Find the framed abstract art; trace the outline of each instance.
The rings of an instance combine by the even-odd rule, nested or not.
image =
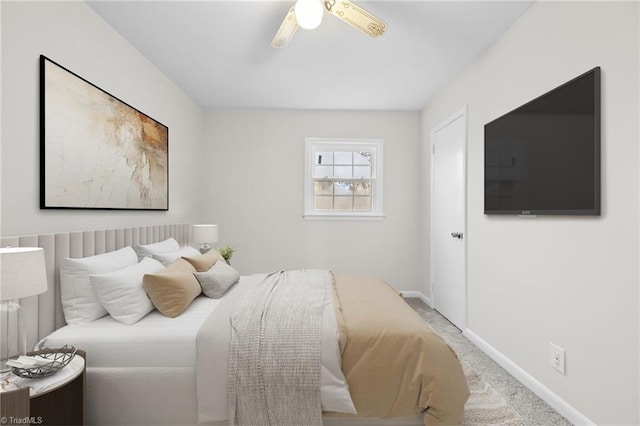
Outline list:
[[[40,209],[97,209],[168,210],[168,128],[164,125],[46,57],[40,55]]]

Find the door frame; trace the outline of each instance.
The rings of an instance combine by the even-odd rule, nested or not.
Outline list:
[[[467,276],[467,240],[468,236],[467,229],[467,163],[468,137],[468,128],[467,105],[466,105],[439,124],[432,128],[430,135],[429,151],[430,159],[430,204],[429,211],[430,227],[429,229],[430,243],[429,275],[431,308],[435,308],[436,304],[436,296],[434,292],[434,238],[431,237],[434,235],[434,156],[434,138],[435,134],[456,120],[462,117],[464,128],[463,161],[463,214],[464,220],[462,232],[463,232],[463,265],[464,271],[463,275],[464,279],[464,327],[466,328],[468,312],[467,311],[468,305],[467,300],[468,290],[467,285],[468,281]]]

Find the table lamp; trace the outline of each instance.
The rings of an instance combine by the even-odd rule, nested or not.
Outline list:
[[[11,367],[6,365],[7,360],[26,354],[26,334],[25,323],[27,319],[19,304],[19,299],[36,295],[45,292],[47,288],[47,281],[43,248],[29,247],[20,247],[14,248],[9,247],[0,249],[0,372],[10,371]]]
[[[200,248],[201,255],[207,252],[211,249],[208,243],[214,243],[218,241],[218,225],[204,224],[202,225],[192,225],[192,241],[197,244],[202,244]]]

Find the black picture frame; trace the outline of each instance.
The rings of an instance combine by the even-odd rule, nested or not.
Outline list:
[[[168,127],[41,54],[39,63],[40,67],[40,209],[151,210],[167,211],[169,207],[169,131]]]

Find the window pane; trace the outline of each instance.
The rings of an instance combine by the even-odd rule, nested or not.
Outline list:
[[[334,157],[335,163],[333,164],[349,165],[353,164],[353,153],[351,152],[336,152],[334,153]]]
[[[349,210],[347,211],[353,210],[353,198],[350,196],[336,196],[334,199],[334,210]]]
[[[333,164],[333,152],[316,152],[315,155],[315,164],[320,165],[329,165]]]
[[[314,191],[315,189],[315,195],[333,195],[333,191],[332,182],[330,181],[315,181],[315,186]]]
[[[382,156],[378,157],[383,151],[383,141],[378,139],[335,139],[307,138],[305,142],[305,157],[304,168],[306,173],[305,180],[305,218],[313,216],[332,219],[340,217],[361,218],[374,215],[382,217],[381,203],[373,197],[381,196],[383,184]]]
[[[333,166],[315,166],[315,170],[314,177],[317,178],[326,178],[333,177]]]
[[[334,166],[334,177],[337,178],[352,178],[353,176],[353,167],[351,166]]]
[[[332,210],[333,206],[333,197],[329,196],[316,196],[315,199],[315,204],[314,206],[316,210]]]
[[[368,197],[355,197],[354,200],[354,205],[353,210],[362,211],[371,211],[371,197],[366,196]]]
[[[354,185],[354,189],[355,195],[365,195],[370,196],[371,194],[371,182],[355,182]]]
[[[348,196],[352,195],[353,189],[353,183],[349,182],[335,182],[335,187],[334,185],[335,191],[334,195],[348,195]]]
[[[354,166],[354,176],[355,178],[366,179],[371,178],[371,167],[369,166]]]
[[[371,165],[371,156],[372,156],[371,152],[354,152],[353,154],[354,158],[353,163],[357,165]]]

